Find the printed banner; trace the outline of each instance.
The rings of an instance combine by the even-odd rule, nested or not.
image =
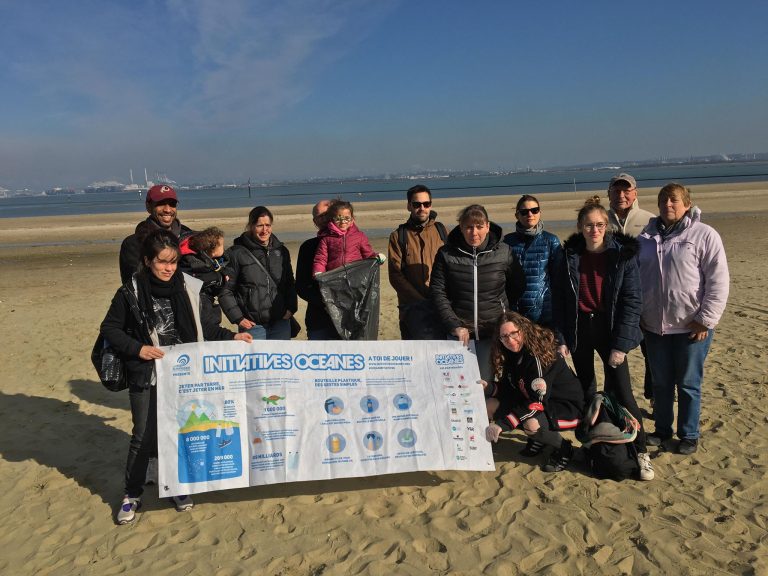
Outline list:
[[[495,470],[490,446],[483,434],[488,424],[476,356],[454,341],[384,341],[374,342],[302,341],[255,341],[251,344],[233,341],[186,344],[165,348],[165,357],[157,362],[159,480],[161,497],[275,483],[363,476],[426,470]]]

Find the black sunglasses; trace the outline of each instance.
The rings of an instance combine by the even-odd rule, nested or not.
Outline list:
[[[425,208],[430,208],[432,204],[432,201],[427,201],[421,202],[415,201],[411,201],[411,206],[416,209],[417,209],[423,206]]]
[[[530,213],[536,215],[534,214],[539,214],[540,210],[540,207],[534,207],[530,208],[521,208],[517,210],[517,213],[523,216],[527,216]]]

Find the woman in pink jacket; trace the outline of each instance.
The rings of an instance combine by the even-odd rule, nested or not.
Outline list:
[[[318,233],[319,241],[313,263],[313,275],[331,270],[347,264],[367,258],[377,257],[377,253],[373,250],[367,237],[355,224],[352,204],[345,201],[339,200],[333,202],[328,210],[329,216],[328,225]]]
[[[658,196],[659,217],[652,219],[638,238],[640,245],[639,259],[643,301],[641,318],[653,380],[654,395],[655,432],[647,436],[647,445],[663,445],[666,449],[673,433],[675,389],[678,395],[677,435],[680,440],[678,452],[685,455],[694,453],[698,447],[703,367],[715,329],[725,308],[729,290],[729,274],[725,252],[720,236],[713,228],[701,222],[699,209],[692,205],[689,190],[680,184],[670,183],[661,189]]]

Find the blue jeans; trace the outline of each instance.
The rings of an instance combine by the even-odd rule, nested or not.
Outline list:
[[[675,388],[678,393],[677,437],[681,439],[695,440],[699,438],[699,424],[701,409],[701,387],[703,376],[703,366],[710,347],[714,331],[710,329],[705,340],[696,342],[689,339],[689,333],[661,335],[645,331],[646,350],[652,374],[654,399],[655,434],[663,438],[673,437],[673,430]]]
[[[255,340],[290,340],[290,336],[291,328],[289,319],[281,319],[266,325],[261,325],[257,324],[247,330],[240,328],[239,332],[249,332]]]

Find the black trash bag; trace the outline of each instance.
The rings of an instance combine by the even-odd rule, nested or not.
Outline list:
[[[315,278],[318,283],[326,309],[338,333],[343,340],[377,340],[379,323],[380,297],[380,279],[379,264],[376,258],[369,258],[345,265],[330,271],[318,274]]]

